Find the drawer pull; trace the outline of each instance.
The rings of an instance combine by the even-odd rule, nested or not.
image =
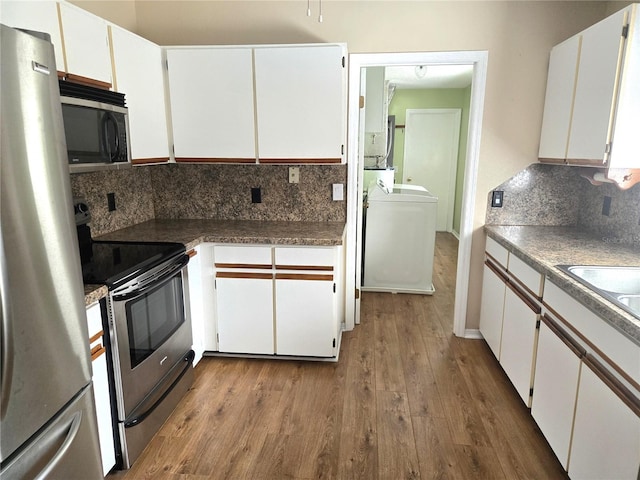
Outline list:
[[[100,356],[106,352],[106,348],[102,345],[98,345],[91,350],[91,360],[93,361],[100,357]]]

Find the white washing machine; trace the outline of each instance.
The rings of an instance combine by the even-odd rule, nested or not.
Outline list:
[[[432,282],[437,209],[437,197],[421,186],[397,184],[391,190],[379,184],[371,187],[368,193],[364,234],[363,291],[402,293],[433,294],[435,290]]]

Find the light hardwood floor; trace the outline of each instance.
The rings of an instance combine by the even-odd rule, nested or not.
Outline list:
[[[452,328],[457,242],[452,235],[438,233],[434,274],[436,293],[432,296],[377,293],[363,293],[361,324],[343,336],[339,363],[217,358],[204,358],[195,369],[196,379],[193,387],[129,472],[109,475],[109,479],[199,480],[210,479],[445,479],[563,479],[567,477],[484,341],[461,339],[452,336]]]

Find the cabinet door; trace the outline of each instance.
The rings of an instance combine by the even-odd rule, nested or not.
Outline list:
[[[59,71],[65,71],[64,58],[58,16],[57,3],[54,1],[7,1],[3,0],[0,9],[0,22],[8,26],[48,33],[51,37],[51,41],[54,47],[56,63],[56,69]],[[53,66],[48,66],[50,67],[53,72]]]
[[[95,304],[87,309],[88,330],[90,337],[95,339],[91,344],[93,377],[92,377],[98,432],[103,472],[105,476],[115,465],[115,448],[113,436],[113,426],[111,412],[111,401],[107,368],[106,353],[103,336],[96,336],[103,331],[100,304]]]
[[[627,11],[623,10],[588,28],[582,34],[582,42],[575,96],[575,101],[567,157],[569,163],[594,163],[603,164],[605,159],[605,147],[609,141],[616,87],[619,75],[618,63],[623,45],[622,28]]]
[[[94,80],[111,86],[111,62],[107,31],[107,22],[103,19],[71,5],[65,2],[59,4],[60,10],[67,66],[67,73]]]
[[[167,50],[168,73],[172,124],[174,141],[175,155],[177,161],[197,160],[249,162],[254,163],[256,158],[255,147],[254,106],[252,71],[252,50],[248,48],[188,48]]]
[[[320,275],[290,274],[286,278],[278,277],[283,274],[276,274],[275,286],[276,290],[276,353],[280,355],[292,355],[326,357],[336,356],[337,336],[333,275],[326,275],[329,279],[325,279]]]
[[[540,160],[551,159],[562,160],[566,159],[573,104],[575,84],[576,82],[581,38],[579,34],[556,46],[551,50],[545,99],[539,151]]]
[[[532,386],[532,378],[536,339],[538,314],[511,288],[507,288],[505,298],[502,337],[500,356],[500,362],[507,375],[526,405],[530,407],[530,390]]]
[[[157,45],[116,26],[111,26],[111,44],[114,62],[114,89],[126,95],[128,112],[132,161],[138,163],[165,162],[169,160],[169,144],[167,130],[163,73],[162,49]]]
[[[500,360],[500,352],[502,336],[503,316],[506,286],[503,279],[486,263],[484,267],[480,320],[480,332],[498,360]]]
[[[558,336],[549,326],[547,318],[543,317],[539,332],[531,413],[560,462],[566,469],[567,465],[578,383],[581,366],[581,360],[577,353]]]
[[[345,110],[343,50],[339,45],[303,46],[264,48],[255,48],[255,72],[258,136],[258,155],[261,162],[284,160],[293,160],[325,162],[341,162],[345,131]]]
[[[568,472],[572,479],[599,479],[636,480],[640,472],[640,417],[617,396],[594,372],[590,367],[585,366],[582,370],[576,410],[574,431]]]
[[[224,278],[224,272],[218,272],[216,280],[218,319],[219,351],[233,353],[274,354],[273,294],[273,282],[271,274],[230,273],[230,278]],[[236,278],[243,274],[245,278]]]

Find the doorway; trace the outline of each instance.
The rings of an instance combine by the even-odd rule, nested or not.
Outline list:
[[[462,202],[454,313],[453,332],[456,336],[466,337],[466,316],[473,222],[477,169],[479,155],[480,137],[488,55],[487,51],[462,51],[460,52],[424,52],[402,53],[350,54],[349,70],[348,181],[346,243],[346,292],[355,292],[354,298],[348,298],[345,305],[347,330],[353,329],[360,316],[360,302],[359,295],[361,283],[362,201],[364,152],[360,142],[364,132],[360,101],[362,69],[369,67],[449,65],[473,65],[469,121],[469,127]]]

